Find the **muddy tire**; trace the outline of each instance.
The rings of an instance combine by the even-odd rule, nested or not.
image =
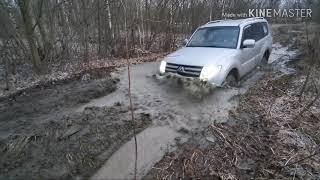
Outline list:
[[[239,83],[237,79],[233,74],[229,74],[225,80],[223,84],[224,87],[236,87],[240,84]]]
[[[265,54],[261,60],[260,65],[267,65],[268,63],[268,56]]]

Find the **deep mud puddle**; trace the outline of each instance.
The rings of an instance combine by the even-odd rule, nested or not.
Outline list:
[[[175,149],[177,144],[186,140],[191,136],[192,132],[196,132],[214,122],[226,122],[228,118],[229,112],[235,110],[238,105],[238,97],[246,92],[248,88],[255,84],[258,80],[262,78],[266,72],[272,71],[279,68],[285,73],[293,73],[285,65],[287,61],[295,56],[295,52],[289,52],[287,48],[275,44],[274,49],[269,60],[270,64],[266,67],[256,69],[242,80],[240,88],[217,88],[212,91],[193,83],[183,84],[183,86],[174,84],[175,80],[165,81],[155,79],[153,75],[157,73],[159,63],[155,62],[132,66],[131,73],[132,96],[134,105],[135,113],[147,113],[153,121],[151,126],[137,135],[138,141],[138,166],[137,173],[139,178],[143,177],[152,167],[166,152],[170,152]],[[132,139],[125,144],[107,160],[105,164],[92,178],[133,178],[134,164],[133,158],[134,152],[134,144]],[[114,92],[104,97],[92,101],[76,110],[81,111],[88,106],[111,106],[118,103],[128,105],[129,100],[127,94],[128,81],[126,68],[123,68],[113,75],[121,80],[118,84],[118,89]],[[289,53],[289,57],[284,55]],[[197,98],[200,93],[201,98]]]

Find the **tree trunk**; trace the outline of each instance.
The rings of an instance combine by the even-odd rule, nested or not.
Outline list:
[[[87,14],[87,0],[82,0],[83,13],[82,14],[83,17],[82,21],[84,24],[83,34],[83,38],[84,54],[84,60],[87,61],[88,61],[89,54],[88,53],[88,22],[87,17],[88,19]]]
[[[38,5],[39,10],[38,21],[37,23],[41,37],[43,45],[43,58],[46,60],[48,60],[48,56],[50,55],[50,52],[52,48],[51,43],[48,37],[47,33],[43,19],[44,18],[43,9],[43,1],[45,0],[40,0],[39,3],[39,7]]]
[[[114,39],[114,33],[112,27],[112,19],[111,15],[110,4],[109,0],[106,0],[107,9],[108,17],[108,22],[109,28],[111,35],[112,39]]]
[[[32,19],[29,7],[30,4],[30,0],[18,0],[18,2],[22,17],[24,24],[26,37],[28,42],[32,57],[32,61],[34,69],[39,73],[41,70],[41,62],[37,47],[36,42],[34,38],[33,30]]]
[[[98,16],[97,14],[98,18],[97,17],[98,24],[97,22],[98,26],[98,55],[100,58],[101,50],[101,32],[100,17],[100,0],[97,0],[97,10]]]
[[[145,42],[145,38],[144,23],[144,17],[142,16],[144,16],[142,7],[142,3],[141,0],[139,0],[140,4],[140,9],[141,23],[142,37],[142,47],[144,47]]]

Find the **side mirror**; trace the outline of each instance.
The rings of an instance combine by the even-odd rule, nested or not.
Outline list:
[[[186,39],[180,44],[183,46],[187,45],[187,44],[189,40],[187,39]]]
[[[253,39],[247,39],[243,41],[242,46],[244,48],[253,48],[255,45],[255,40]]]

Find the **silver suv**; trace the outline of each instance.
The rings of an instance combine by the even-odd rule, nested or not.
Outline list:
[[[202,81],[208,82],[216,86],[221,86],[225,85],[234,86],[238,83],[241,77],[242,77],[251,71],[259,64],[266,64],[272,49],[272,38],[268,22],[263,18],[252,18],[233,20],[222,20],[212,21],[200,27],[194,32],[189,40],[185,40],[184,47],[166,56],[160,65],[160,74],[163,75],[172,73],[182,76],[198,78]]]

